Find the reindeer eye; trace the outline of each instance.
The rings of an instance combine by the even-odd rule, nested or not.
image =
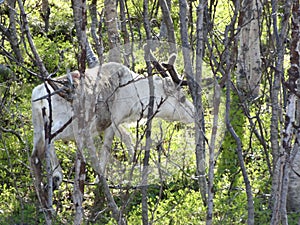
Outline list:
[[[186,97],[185,96],[181,96],[183,97],[180,97],[179,101],[181,102],[179,103],[184,103],[186,101]]]

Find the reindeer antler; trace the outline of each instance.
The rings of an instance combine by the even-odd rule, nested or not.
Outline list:
[[[151,50],[150,49],[150,53],[149,58],[151,62],[156,69],[162,76],[163,77],[165,78],[169,76],[166,72],[164,68],[162,67],[153,54]]]
[[[67,75],[64,76],[57,79],[46,78],[47,83],[51,86],[54,91],[51,93],[41,97],[37,99],[34,99],[33,102],[48,98],[50,96],[57,94],[61,97],[70,102],[74,101],[73,100],[73,95],[72,95],[77,85],[78,87],[78,79],[80,78],[80,74],[78,71],[74,71],[70,72],[68,71]]]
[[[188,84],[186,80],[184,80],[180,79],[176,70],[174,67],[174,65],[170,64],[162,63],[162,66],[166,68],[170,75],[173,81],[181,86],[187,86]]]
[[[176,70],[174,67],[174,64],[176,59],[176,55],[174,54],[172,54],[169,58],[168,63],[162,63],[162,65],[160,64],[153,54],[151,50],[150,52],[149,59],[158,72],[165,78],[170,76],[172,78],[173,82],[181,86],[186,86],[188,81],[180,79]],[[168,71],[169,75],[167,74],[166,70]]]
[[[68,101],[72,101],[71,100],[68,95],[67,93],[68,91],[68,87],[64,86],[61,88],[59,88],[55,81],[53,79],[47,78],[46,80],[51,87],[52,87],[54,91],[53,94],[57,94]]]

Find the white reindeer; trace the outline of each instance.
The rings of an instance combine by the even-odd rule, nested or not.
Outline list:
[[[99,135],[99,132],[104,132],[104,141],[101,160],[101,171],[104,171],[108,155],[106,154],[111,147],[115,132],[121,136],[126,135],[119,125],[125,122],[133,122],[146,117],[148,112],[147,108],[149,104],[149,84],[148,79],[135,73],[123,65],[111,62],[86,70],[83,84],[77,84],[76,92],[73,97],[73,101],[69,101],[57,94],[52,94],[58,90],[47,82],[34,88],[32,94],[32,117],[34,129],[34,139],[32,157],[32,162],[36,164],[40,163],[44,156],[45,152],[45,132],[42,112],[42,108],[46,109],[46,115],[48,118],[50,109],[52,109],[52,120],[51,133],[55,134],[51,140],[49,149],[53,174],[53,188],[58,188],[62,181],[63,176],[61,168],[54,149],[54,142],[57,140],[75,140],[79,126],[85,126],[93,136]],[[194,106],[185,96],[179,85],[173,81],[170,77],[153,76],[154,90],[154,107],[155,117],[161,118],[168,121],[180,121],[184,123],[193,123]],[[75,80],[80,81],[78,72],[70,73]],[[49,95],[49,90],[51,94],[51,107],[49,107],[49,101],[44,97]],[[130,145],[130,138],[127,137],[122,139],[127,141],[126,145]],[[61,81],[62,77],[56,80]]]

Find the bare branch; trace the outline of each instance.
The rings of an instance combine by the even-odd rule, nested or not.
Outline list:
[[[0,130],[5,133],[10,133],[16,136],[21,143],[24,144],[24,142],[21,137],[19,133],[14,130],[10,129],[5,129],[7,128],[0,127]]]

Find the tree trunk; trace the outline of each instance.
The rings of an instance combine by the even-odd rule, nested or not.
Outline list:
[[[49,3],[48,0],[42,0],[41,13],[41,17],[42,17],[45,24],[45,28],[44,28],[46,33],[48,33],[49,27],[50,11]]]
[[[78,148],[76,152],[75,167],[74,189],[73,197],[73,201],[75,208],[74,225],[79,225],[83,223],[84,215],[84,210],[82,205],[83,201],[84,191],[84,184],[86,176],[85,168],[86,164],[85,158],[84,158],[82,149]]]
[[[36,156],[33,156],[30,161],[31,161],[32,170],[33,174],[35,177],[35,186],[39,200],[45,216],[46,222],[46,224],[52,224],[52,192],[50,197],[42,185],[42,165],[41,159],[37,157],[32,158]],[[39,69],[39,71],[42,76],[42,78],[45,78],[49,76],[49,74],[45,67],[41,58],[38,53],[32,38],[30,31],[26,14],[24,8],[22,0],[18,0],[18,4],[20,9],[20,13],[24,27],[23,28],[28,41],[29,45],[34,57],[35,62],[37,65]],[[48,135],[46,142],[45,143],[45,148],[48,150],[50,140]],[[48,126],[51,128],[51,112],[49,112],[50,117],[49,119],[50,123]],[[49,102],[50,108],[51,110],[51,101],[50,103],[51,98],[49,98]],[[38,158],[39,162],[34,161]],[[52,174],[52,171],[49,173]],[[50,130],[51,133],[51,129]]]
[[[260,29],[259,27],[260,23],[261,5],[260,1],[252,0],[248,0],[246,1],[242,1],[242,7],[239,20],[239,26],[240,30],[239,39],[238,55],[237,66],[237,70],[238,74],[237,79],[237,86],[244,98],[248,98],[248,100],[255,99],[259,94],[260,89],[261,71],[260,39]]]
[[[168,32],[166,23],[164,21],[164,17],[163,20],[161,22],[160,28],[159,39],[162,40],[166,40],[168,37]],[[167,1],[168,11],[171,12],[171,1],[169,0],[165,0]]]
[[[215,149],[218,131],[219,111],[221,92],[219,84],[216,81],[214,85],[214,89],[213,116],[213,125],[211,133],[211,139],[209,147],[209,162],[208,181],[208,185],[207,190],[208,188],[207,203],[207,211],[206,224],[209,225],[213,224],[213,210],[214,206],[213,202],[214,196],[214,180],[215,158],[215,153],[216,149]]]
[[[195,150],[196,154],[196,158],[197,170],[196,174],[199,184],[200,191],[203,202],[206,206],[207,200],[207,186],[205,174],[206,167],[205,152],[205,136],[203,115],[202,108],[201,80],[202,72],[202,58],[202,53],[198,54],[197,73],[194,77],[194,75],[192,67],[192,63],[190,55],[191,51],[189,42],[187,26],[187,8],[188,6],[186,0],[179,0],[180,8],[180,30],[182,45],[182,49],[184,60],[184,67],[185,71],[188,81],[189,88],[192,94],[193,102],[196,110],[195,115],[195,136],[196,148]],[[198,51],[201,47],[202,49],[202,44],[197,44]]]
[[[99,60],[100,65],[102,65],[103,61],[103,53],[104,51],[102,33],[102,22],[100,22],[99,21],[97,18],[97,0],[92,0],[91,5],[90,3],[89,8],[91,19],[91,34],[94,41],[94,46],[96,50]],[[101,17],[102,17],[102,12],[100,16]],[[100,18],[100,21],[103,19],[101,18]],[[98,29],[98,33],[97,31]]]
[[[16,0],[8,0],[7,3],[9,7],[8,6],[9,21],[9,25],[8,29],[0,25],[0,31],[6,36],[9,41],[11,47],[14,53],[15,58],[16,58],[19,63],[23,63],[23,58],[22,53],[20,47],[20,40],[17,33],[16,22],[17,21],[16,17],[17,15],[15,7],[16,5]]]
[[[291,169],[289,177],[288,189],[287,198],[287,203],[286,208],[287,206],[287,212],[294,212],[299,213],[300,211],[300,194],[299,196],[300,190],[300,147],[298,143],[294,145],[293,149],[293,153],[294,153],[291,157]],[[297,138],[296,136],[297,140],[300,140],[300,136],[298,131]]]
[[[74,21],[76,30],[76,34],[79,45],[79,49],[80,51],[78,56],[78,62],[79,66],[78,67],[81,74],[83,76],[86,68],[86,58],[87,54],[86,53],[89,46],[86,33],[87,15],[86,6],[85,1],[77,0],[72,0],[72,4]]]
[[[159,3],[162,11],[163,19],[163,24],[165,24],[167,31],[167,35],[169,47],[169,52],[170,54],[175,53],[177,52],[176,48],[176,44],[174,28],[174,24],[171,16],[169,7],[166,1],[167,0],[159,0]]]
[[[105,21],[107,29],[108,41],[109,49],[109,59],[107,59],[111,62],[121,62],[120,41],[118,26],[118,20],[116,4],[116,0],[106,0],[104,1],[105,9]]]
[[[142,186],[141,190],[142,194],[142,221],[143,225],[149,225],[148,210],[148,182],[149,164],[151,144],[152,120],[153,115],[154,99],[155,99],[154,94],[153,77],[151,76],[152,72],[151,63],[149,60],[150,50],[151,45],[143,49],[145,50],[144,55],[147,67],[148,78],[149,84],[149,102],[147,118],[146,127],[146,141],[145,152],[143,161],[142,180]],[[143,3],[144,28],[146,33],[147,41],[151,40],[151,33],[149,15],[149,4],[148,0],[144,0]]]
[[[280,105],[278,100],[281,81],[284,72],[283,67],[285,48],[285,41],[287,37],[287,29],[289,22],[291,7],[291,0],[285,2],[283,10],[283,16],[280,25],[280,30],[278,29],[277,12],[277,1],[272,1],[272,12],[273,26],[276,43],[277,60],[275,65],[274,80],[271,95],[272,93],[272,107],[271,130],[271,139],[274,169],[272,183],[272,215],[271,224],[288,224],[286,206],[287,195],[289,178],[291,157],[291,140],[293,132],[293,124],[295,121],[295,97],[293,93],[288,93],[288,99],[286,108],[286,112],[284,128],[282,136],[281,145],[279,145],[279,129],[278,125],[279,120],[282,116],[279,109]],[[289,79],[293,85],[292,86],[296,87],[294,82],[297,81],[290,77]],[[289,91],[293,91],[291,88]]]
[[[232,55],[231,55],[228,50],[225,54],[227,59],[226,60],[227,69],[226,67],[227,74],[226,93],[226,112],[225,116],[226,124],[227,129],[235,141],[236,143],[236,150],[240,167],[243,175],[244,183],[246,188],[247,200],[248,213],[247,224],[250,225],[254,225],[254,204],[251,185],[250,186],[250,181],[247,173],[244,161],[242,147],[242,142],[240,137],[239,137],[231,123],[230,112],[230,107],[231,102],[230,98],[231,94],[231,67],[230,58],[232,58]],[[228,42],[227,44],[224,45],[229,47]],[[225,39],[228,41],[229,37]]]
[[[235,58],[235,42],[230,41],[234,39],[235,34],[236,36],[235,30],[235,26],[237,18],[238,13],[240,9],[240,1],[236,0],[235,3],[235,7],[234,16],[232,17],[230,25],[226,26],[225,33],[224,43],[225,49],[224,53],[225,61],[225,67],[226,85],[226,92],[225,115],[226,127],[229,133],[233,139],[236,146],[234,146],[236,151],[237,157],[242,174],[246,191],[247,201],[247,209],[248,213],[247,222],[248,225],[254,225],[254,203],[253,199],[252,190],[249,177],[246,168],[244,160],[242,144],[241,136],[240,132],[237,132],[237,127],[232,124],[233,120],[231,116],[232,109],[232,105],[235,106],[239,104],[238,100],[235,98],[231,103],[232,90],[231,92],[232,86],[232,81],[231,76],[234,67],[236,63],[231,60]],[[238,109],[235,113],[237,114],[241,114]]]
[[[293,0],[292,10],[291,29],[291,38],[290,61],[290,67],[288,72],[289,76],[288,84],[290,89],[292,88],[291,92],[296,92],[298,95],[300,86],[299,84],[300,72],[300,15],[299,0]],[[293,154],[291,157],[291,170],[290,172],[287,201],[287,207],[288,211],[295,212],[300,212],[300,174],[300,148],[299,143],[300,133],[299,129],[295,129],[296,134],[293,149]],[[295,122],[299,127],[300,121],[300,102],[298,97],[296,101],[295,116]]]
[[[271,195],[272,205],[272,215],[271,224],[287,223],[286,205],[288,176],[290,166],[288,161],[290,160],[290,150],[285,149],[282,145],[289,146],[290,140],[286,140],[286,137],[280,135],[279,128],[279,118],[283,116],[280,115],[279,92],[282,78],[284,73],[283,66],[285,50],[285,41],[287,37],[287,30],[289,22],[291,7],[291,1],[286,1],[283,10],[283,16],[280,25],[280,31],[278,28],[277,14],[278,15],[277,1],[273,0],[272,3],[272,18],[274,34],[276,42],[276,48],[277,56],[274,73],[273,86],[271,92],[272,109],[271,126],[271,140],[274,171],[272,181],[272,191]],[[287,110],[285,119],[290,119],[293,115],[292,108],[294,107],[291,101],[287,106]],[[289,121],[285,121],[285,129],[290,126]],[[282,138],[280,146],[279,143],[278,137]],[[290,131],[285,130],[286,134],[290,135]]]
[[[125,5],[125,0],[121,0],[119,1],[120,5],[120,12],[121,26],[121,30],[124,41],[124,65],[128,67],[130,66],[130,61],[131,49],[130,38],[129,33],[127,29],[127,20],[125,10],[126,12]]]
[[[291,155],[292,142],[294,130],[293,124],[295,123],[296,96],[292,93],[289,97],[288,103],[286,111],[285,122],[285,128],[283,133],[283,137],[281,151],[282,153],[279,158],[275,166],[274,173],[274,179],[276,179],[276,182],[274,182],[272,187],[274,192],[274,202],[273,207],[271,224],[288,224],[287,211],[286,211],[288,187],[289,185],[289,176],[291,167],[292,153]]]
[[[83,199],[84,192],[85,170],[85,166],[86,162],[84,156],[83,156],[85,137],[86,132],[82,132],[86,130],[86,118],[84,113],[78,113],[79,129],[79,144],[77,143],[75,167],[75,174],[74,183],[73,198],[75,209],[74,224],[82,224],[84,218]],[[85,65],[88,45],[86,33],[87,17],[87,9],[85,1],[77,0],[72,0],[73,14],[75,25],[77,37],[79,43],[79,47],[80,52],[78,57],[79,63],[79,69],[81,77],[80,83],[81,87],[81,90],[85,90],[84,86],[85,82],[84,75],[86,67]],[[81,104],[73,105],[75,111],[79,112],[83,111],[82,107],[84,107],[86,103],[86,97],[84,91],[77,96],[81,100]],[[86,112],[88,114],[89,110],[85,108]]]

